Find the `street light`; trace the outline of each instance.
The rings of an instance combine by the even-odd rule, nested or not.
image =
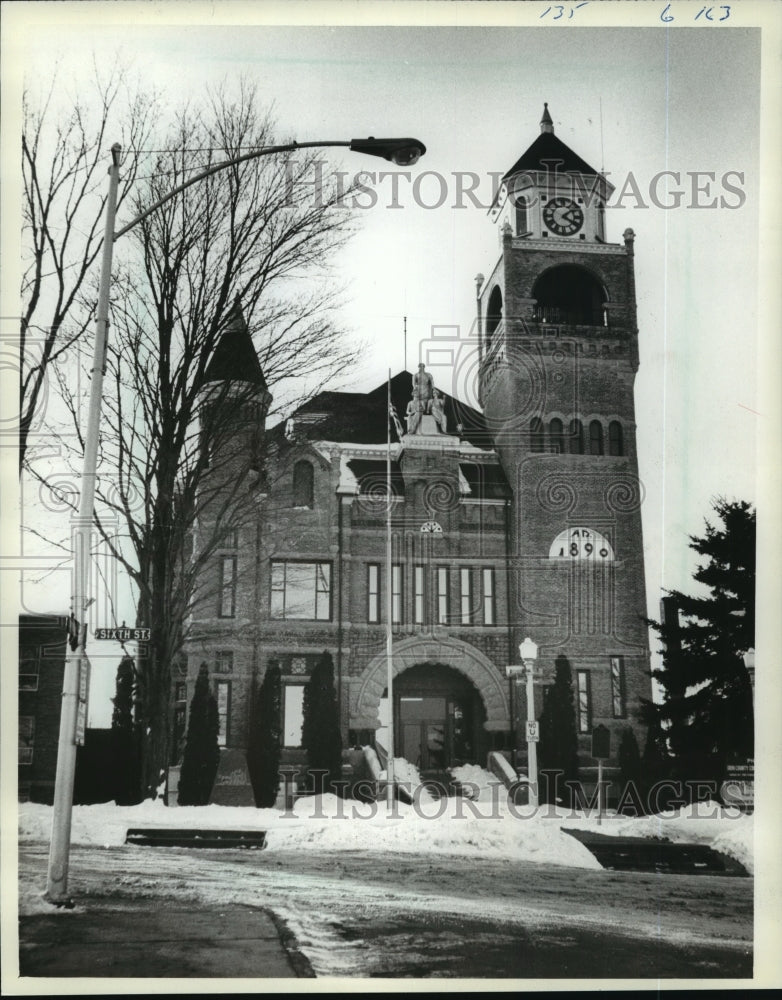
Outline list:
[[[507,676],[520,680],[523,675],[526,679],[527,725],[528,774],[529,802],[536,809],[538,804],[538,782],[536,744],[538,740],[537,723],[535,719],[534,698],[534,670],[539,648],[528,636],[519,646],[519,651],[523,666],[507,666],[506,671]]]
[[[412,165],[426,152],[426,146],[416,138],[370,138],[364,140],[296,142],[261,148],[214,165],[175,188],[115,233],[116,205],[122,147],[117,142],[111,147],[112,163],[109,169],[109,189],[106,203],[104,235],[87,424],[84,440],[84,457],[78,513],[74,530],[74,562],[72,616],[77,632],[70,644],[65,664],[53,808],[52,832],[48,868],[46,898],[56,905],[70,905],[67,890],[73,793],[76,761],[76,731],[79,700],[85,701],[89,662],[86,652],[87,628],[86,612],[92,601],[89,596],[89,565],[94,507],[100,418],[107,345],[110,284],[114,242],[164,204],[194,184],[226,168],[264,156],[316,147],[347,147],[353,151],[383,158],[402,166]]]

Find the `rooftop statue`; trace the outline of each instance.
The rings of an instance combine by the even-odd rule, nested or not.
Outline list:
[[[420,362],[417,373],[413,374],[413,395],[407,406],[405,415],[408,435],[447,434],[447,420],[444,408],[444,400],[441,391],[434,388],[433,378],[431,374],[426,372],[424,364]]]

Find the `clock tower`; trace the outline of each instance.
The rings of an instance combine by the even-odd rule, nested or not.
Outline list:
[[[498,232],[499,257],[487,280],[479,278],[480,396],[485,416],[513,494],[510,569],[510,620],[514,650],[526,635],[537,642],[546,684],[553,680],[555,659],[566,656],[572,669],[582,775],[589,777],[591,730],[601,723],[610,729],[612,763],[625,730],[632,727],[642,749],[643,731],[638,715],[642,698],[651,698],[641,518],[643,487],[638,475],[633,388],[639,361],[634,276],[634,232],[626,229],[621,244],[607,242],[604,207],[613,189],[606,179],[558,138],[546,104],[537,137],[505,175],[489,215]],[[538,687],[536,714],[539,718],[543,700]]]

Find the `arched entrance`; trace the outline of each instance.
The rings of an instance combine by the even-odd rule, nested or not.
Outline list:
[[[441,663],[423,663],[412,666],[399,675],[394,684],[395,752],[414,764],[421,772],[442,771],[449,767],[482,760],[485,756],[483,723],[486,716],[482,700],[476,688],[463,674]]]
[[[485,749],[500,746],[511,728],[507,683],[502,671],[475,647],[452,636],[411,636],[394,643],[392,660],[395,698],[407,687],[406,697],[428,697],[419,690],[425,682],[415,668],[436,666],[447,671],[429,669],[427,682],[433,689],[444,686],[446,690],[446,714],[448,710],[448,691],[453,692],[453,704],[457,708],[460,695],[467,691],[473,699],[471,731],[474,735],[474,754],[471,762],[484,763]],[[374,732],[387,724],[380,717],[387,686],[387,663],[385,651],[377,653],[367,664],[361,674],[350,681],[350,729],[358,734]],[[395,717],[396,751],[401,752],[399,741],[399,719]],[[441,712],[443,706],[441,701],[437,706],[437,712]],[[422,710],[429,710],[429,705],[421,705]],[[427,722],[429,715],[418,721]]]

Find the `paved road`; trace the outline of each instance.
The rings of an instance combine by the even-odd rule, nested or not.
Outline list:
[[[476,977],[671,978],[749,977],[752,973],[752,879],[608,872],[492,860],[401,855],[381,859],[369,852],[214,851],[128,847],[104,849],[77,847],[72,852],[70,886],[80,905],[89,906],[91,897],[113,903],[147,897],[152,905],[206,902],[268,907],[288,924],[317,975]],[[43,885],[46,857],[44,845],[21,846],[20,869],[23,886]]]

